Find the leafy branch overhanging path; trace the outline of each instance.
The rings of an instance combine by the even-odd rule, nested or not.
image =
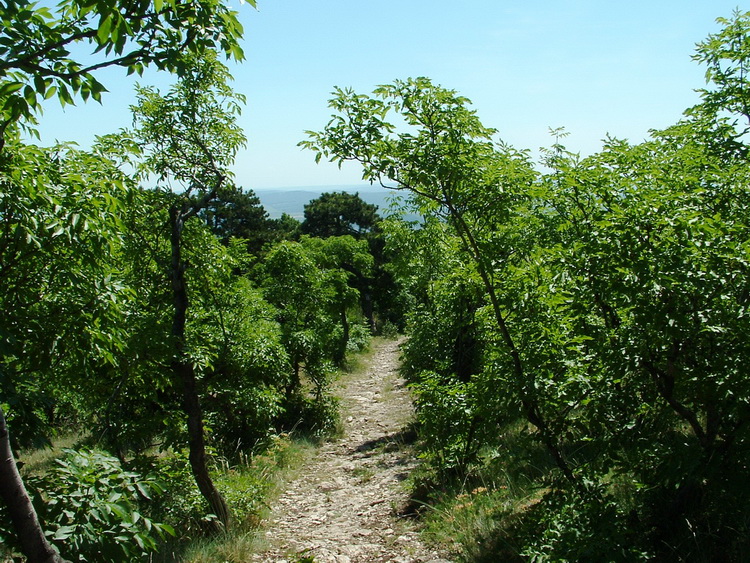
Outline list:
[[[450,563],[423,544],[409,519],[399,518],[396,512],[408,501],[408,492],[402,483],[416,464],[413,449],[404,443],[413,415],[411,399],[402,379],[398,375],[399,340],[381,340],[374,344],[375,348],[367,367],[345,377],[340,383],[339,394],[344,422],[344,437],[323,445],[315,457],[278,500],[267,534],[270,550],[256,556],[254,561],[277,563],[298,561],[302,555],[314,557],[315,563]]]

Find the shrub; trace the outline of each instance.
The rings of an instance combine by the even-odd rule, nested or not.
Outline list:
[[[157,541],[167,535],[174,535],[174,530],[169,525],[155,522],[143,513],[141,506],[152,499],[152,495],[163,493],[163,485],[155,479],[124,470],[117,459],[99,451],[64,449],[65,458],[56,460],[59,466],[43,477],[29,480],[29,488],[35,490],[34,499],[37,511],[43,521],[49,538],[66,558],[76,561],[134,561],[157,549]]]

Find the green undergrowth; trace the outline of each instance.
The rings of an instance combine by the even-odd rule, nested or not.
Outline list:
[[[641,496],[651,493],[627,474],[614,472],[601,476],[597,481],[581,479],[585,492],[571,491],[541,446],[534,447],[519,434],[505,434],[507,442],[503,447],[483,449],[469,465],[447,471],[428,459],[411,478],[412,502],[405,515],[420,518],[425,541],[449,553],[457,563],[481,563],[535,561],[607,561],[629,563],[639,561],[746,561],[748,551],[745,536],[721,548],[731,557],[716,556],[718,550],[714,548],[693,547],[689,557],[655,554],[649,542],[655,526],[637,513],[645,507],[658,515],[667,503],[649,502]],[[747,529],[747,517],[741,514],[733,524],[735,530]],[[744,492],[739,484],[734,490],[738,497]],[[705,517],[719,521],[711,513]],[[678,545],[686,552],[690,546]]]
[[[78,436],[64,437],[51,448],[24,454],[23,472],[39,513],[53,541],[67,558],[77,561],[124,561],[147,560],[157,563],[214,561],[240,562],[260,548],[261,530],[274,499],[314,451],[315,444],[303,436],[283,433],[272,438],[263,450],[253,454],[238,454],[233,462],[215,456],[212,473],[215,484],[223,494],[234,516],[232,530],[210,537],[213,519],[196,487],[190,470],[186,452],[172,450],[130,460],[125,464],[105,452],[84,446]],[[7,542],[14,537],[6,525],[7,515],[0,513],[0,561],[17,561],[17,546]]]
[[[412,477],[412,503],[407,511],[409,515],[420,518],[425,541],[452,555],[459,563],[481,563],[535,561],[635,561],[648,560],[647,554],[638,550],[636,537],[629,537],[627,522],[617,522],[632,503],[631,490],[624,481],[613,478],[602,488],[591,491],[591,501],[582,501],[565,492],[553,459],[541,444],[531,439],[526,424],[513,424],[503,435],[503,446],[484,447],[470,462],[447,469],[440,462],[440,458],[431,459],[428,455],[425,462]],[[566,553],[571,556],[546,557],[550,553]]]
[[[315,450],[315,444],[307,439],[286,435],[278,437],[267,451],[250,459],[245,463],[233,466],[225,465],[217,470],[216,483],[233,511],[235,518],[235,523],[231,531],[214,537],[198,537],[182,548],[180,554],[174,553],[164,562],[177,560],[191,563],[236,562],[247,561],[250,556],[263,548],[263,525],[270,512],[270,506],[287,484],[292,479]]]
[[[228,532],[215,534],[217,523],[198,490],[191,472],[187,451],[171,448],[164,451],[154,449],[123,461],[100,449],[93,436],[63,435],[49,448],[25,452],[21,457],[22,472],[29,483],[46,527],[54,533],[53,541],[64,551],[74,546],[79,561],[118,560],[147,560],[157,563],[243,562],[264,548],[264,530],[274,501],[289,481],[295,477],[323,441],[339,437],[342,432],[337,391],[342,380],[367,368],[380,342],[360,344],[348,354],[344,367],[330,374],[322,394],[316,394],[314,382],[305,380],[300,393],[286,403],[287,418],[275,432],[251,451],[226,456],[211,448],[213,480],[227,502],[233,515],[233,524]],[[11,545],[4,551],[1,540],[13,537],[0,512],[0,562],[11,555]]]
[[[449,472],[439,470],[428,462],[422,465],[412,477],[412,502],[406,512],[421,519],[424,539],[429,543],[455,556],[457,561],[469,563],[509,562],[526,560],[518,556],[523,546],[523,538],[531,530],[525,530],[525,516],[537,506],[548,490],[545,483],[551,468],[550,461],[541,449],[526,459],[514,456],[512,449],[489,450],[481,453],[471,467],[457,468]]]

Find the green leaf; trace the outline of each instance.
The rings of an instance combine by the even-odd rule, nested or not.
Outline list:
[[[121,504],[117,503],[108,504],[112,510],[117,516],[121,520],[126,522],[130,520],[130,514],[127,508]]]
[[[26,101],[30,107],[35,107],[37,102],[36,95],[36,91],[32,87],[27,85],[24,89],[24,97]]]
[[[151,500],[150,491],[148,485],[144,483],[140,482],[136,482],[135,484],[138,490],[143,497],[149,500]]]
[[[0,86],[0,98],[8,96],[20,90],[25,85],[21,82],[6,82]]]
[[[76,530],[76,526],[62,526],[57,528],[52,536],[52,539],[60,541],[66,540],[71,537],[71,536]]]
[[[47,82],[42,76],[38,75],[34,77],[34,83],[36,90],[40,95],[45,96],[47,86]]]
[[[102,18],[99,24],[97,31],[97,39],[100,44],[103,44],[108,41],[111,35],[112,25],[113,21],[112,14],[108,13],[105,17]]]

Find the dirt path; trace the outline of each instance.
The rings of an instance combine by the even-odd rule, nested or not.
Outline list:
[[[299,561],[313,561],[317,563],[450,563],[425,547],[410,522],[397,516],[398,509],[407,502],[408,492],[402,483],[416,464],[411,447],[404,444],[413,413],[411,401],[403,381],[398,375],[398,341],[378,341],[368,367],[344,378],[337,393],[340,397],[345,429],[344,438],[323,445],[313,460],[302,470],[302,474],[278,500],[267,535],[270,548],[252,560],[273,563],[295,563]]]

